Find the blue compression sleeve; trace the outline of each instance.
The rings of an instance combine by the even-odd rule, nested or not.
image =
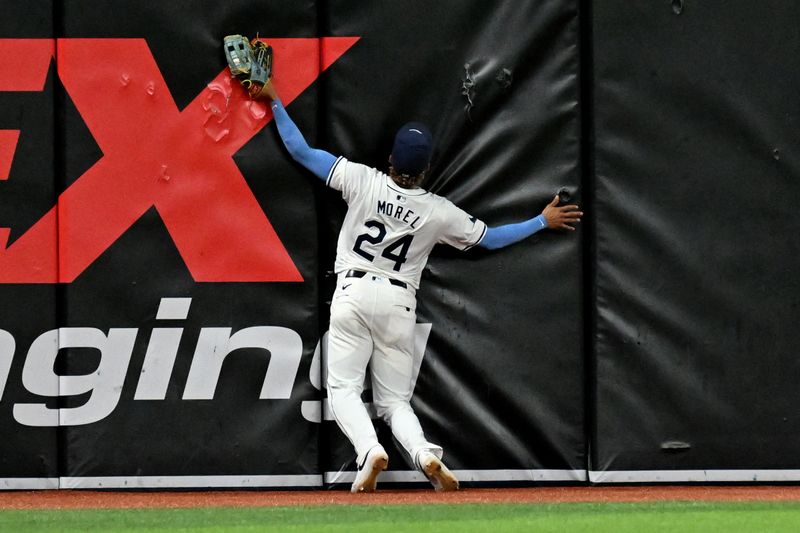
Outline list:
[[[329,174],[337,158],[326,151],[310,147],[295,124],[292,120],[279,100],[271,102],[271,107],[280,137],[293,159],[309,170],[323,181],[327,180]]]
[[[492,250],[502,248],[526,238],[547,227],[547,222],[545,216],[540,214],[536,217],[520,223],[510,224],[492,228],[488,228],[483,238],[479,244],[481,247]]]

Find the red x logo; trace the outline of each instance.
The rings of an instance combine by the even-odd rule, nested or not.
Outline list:
[[[104,156],[59,196],[58,203],[8,248],[9,228],[0,228],[0,283],[49,283],[73,281],[151,207],[155,206],[195,281],[202,282],[302,281],[302,278],[231,157],[273,118],[264,103],[251,102],[225,69],[182,111],[178,109],[144,39],[67,39],[53,40],[0,40],[0,91],[42,91],[55,46],[58,75],[100,148]],[[359,39],[358,38],[268,39],[275,51],[276,86],[287,105]],[[0,130],[0,179],[5,179],[19,132]]]

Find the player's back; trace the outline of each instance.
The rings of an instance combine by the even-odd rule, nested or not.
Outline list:
[[[446,199],[420,188],[408,189],[399,186],[387,175],[375,169],[340,158],[335,164],[328,181],[330,186],[340,190],[349,207],[339,237],[335,270],[341,272],[353,269],[372,272],[405,282],[417,289],[422,271],[434,245],[443,242],[466,249],[480,241],[486,225],[456,207]]]

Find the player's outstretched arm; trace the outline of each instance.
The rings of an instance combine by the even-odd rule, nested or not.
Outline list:
[[[479,245],[484,248],[493,250],[505,247],[520,241],[532,235],[545,228],[575,230],[574,224],[580,222],[580,218],[583,214],[577,205],[558,206],[560,198],[557,194],[552,202],[546,206],[542,213],[536,217],[523,222],[496,227],[488,228]]]
[[[328,152],[320,149],[310,148],[303,136],[284,108],[270,80],[265,85],[262,93],[269,101],[280,137],[293,159],[309,170],[323,181],[327,180],[329,173],[337,158]]]

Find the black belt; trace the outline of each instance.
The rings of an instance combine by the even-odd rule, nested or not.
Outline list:
[[[365,277],[368,273],[364,271],[358,270],[348,270],[345,275],[346,278],[361,278]],[[393,285],[403,288],[407,288],[407,283],[402,281],[390,278],[387,277],[388,281]],[[384,276],[376,276],[377,277],[386,277]]]

